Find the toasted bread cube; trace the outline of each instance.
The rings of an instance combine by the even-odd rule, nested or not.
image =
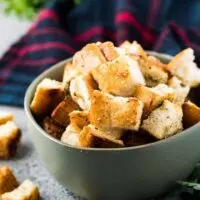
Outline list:
[[[79,107],[73,100],[70,96],[67,96],[63,101],[59,103],[55,109],[53,111],[51,115],[51,118],[61,125],[66,127],[69,123],[70,121],[69,117],[69,113],[70,113],[75,110],[79,110]]]
[[[139,85],[136,88],[135,97],[144,102],[143,116],[144,118],[150,114],[154,109],[161,105],[164,100],[168,100],[172,101],[175,97],[175,93],[173,89],[164,84],[160,84],[153,88],[151,88]]]
[[[30,106],[32,113],[38,116],[44,116],[49,114],[55,107],[59,102],[63,100],[64,96],[64,93],[62,83],[57,81],[46,78],[37,86],[36,91],[34,97]]]
[[[165,100],[161,106],[153,111],[152,112],[147,119],[144,120],[142,124],[141,128],[146,131],[150,134],[156,138],[160,140],[168,137],[175,134],[180,131],[182,130],[182,119],[183,115],[181,106],[175,104],[167,100]]]
[[[102,52],[104,56],[107,61],[111,61],[117,58],[119,55],[118,51],[117,51],[112,42],[105,42],[103,43],[102,43],[99,45],[100,49]]]
[[[147,56],[146,52],[144,50],[140,44],[138,43],[136,42],[138,41],[134,41],[131,43],[128,41],[124,41],[120,46],[121,50],[122,49],[127,53],[133,54],[139,56],[144,57],[142,58],[146,58]]]
[[[82,74],[82,70],[80,68],[73,66],[72,62],[68,62],[65,66],[64,70],[63,79],[62,81],[64,89],[67,91],[68,91],[70,83],[70,81],[77,77],[78,76]]]
[[[100,49],[98,45],[94,43],[90,43],[85,46],[73,56],[73,66],[83,70],[82,71],[86,74],[99,65],[106,62],[106,60]]]
[[[200,120],[200,107],[199,107],[190,101],[188,101],[184,103],[183,106],[183,121],[185,126],[188,127],[193,125],[199,122]]]
[[[127,56],[121,56],[117,58],[117,59],[98,66],[92,72],[92,74],[94,78],[97,82],[99,86],[99,87],[102,91],[110,93],[114,95],[123,96],[133,96],[135,89],[135,85],[140,84],[145,85],[145,81],[143,76],[140,70],[138,63]]]
[[[174,89],[175,93],[176,94],[174,99],[173,102],[174,103],[181,105],[183,104],[186,98],[189,93],[190,89],[189,86],[184,85],[181,80],[180,80],[176,77],[175,76],[173,77],[170,79],[169,78],[168,85]]]
[[[200,85],[200,69],[199,69],[194,61],[195,57],[194,58],[194,53],[193,49],[189,48],[187,48],[176,55],[169,63],[167,67],[167,69],[172,75],[177,76],[180,80],[181,78],[182,82],[186,85],[188,85],[191,87],[196,87]]]
[[[112,134],[110,130],[109,134],[107,131],[101,131],[96,128],[92,125],[89,125],[84,127],[80,134],[79,143],[81,147],[96,147],[107,148],[122,147],[124,146],[123,141],[118,139],[114,139],[113,136],[113,132]]]
[[[60,139],[65,129],[64,127],[55,122],[52,118],[48,117],[46,117],[43,121],[42,126],[43,128],[46,132],[47,133],[53,137],[57,139]]]
[[[4,124],[9,121],[12,121],[14,117],[12,113],[1,111],[0,114],[0,125]]]
[[[70,123],[73,124],[74,124],[81,128],[81,129],[85,126],[86,126],[90,123],[89,116],[89,112],[85,111],[74,111],[69,114],[70,119]]]
[[[39,200],[39,191],[37,187],[29,180],[25,180],[20,186],[11,192],[6,193],[1,196],[2,200]]]
[[[168,78],[168,74],[165,71],[166,66],[157,59],[155,57],[149,56],[146,58],[139,58],[134,56],[134,57],[131,58],[138,60],[140,68],[145,78],[146,84],[149,87],[153,87],[161,83],[167,83]]]
[[[91,100],[91,95],[94,89],[97,89],[97,85],[95,81],[93,79],[91,75],[92,74],[88,74],[88,75],[79,76],[71,81],[70,86],[70,93],[74,101],[84,110],[89,110],[90,108]]]
[[[8,121],[8,122],[2,125],[0,125],[0,158],[5,159],[7,159],[15,155],[16,153],[17,148],[21,135],[20,131],[16,124],[12,121]]]
[[[137,130],[139,129],[139,127],[141,119],[143,107],[143,102],[137,99],[132,97],[128,98],[120,97],[115,97],[106,93],[95,90],[93,93],[91,102],[90,117],[90,121],[93,125],[101,130],[108,130],[116,128],[128,129]]]
[[[74,146],[78,146],[76,147],[80,146],[79,143],[79,138],[81,130],[80,127],[79,127],[74,124],[70,124],[66,129],[61,138],[61,141],[66,144],[68,144]]]
[[[0,195],[5,194],[3,193],[9,192],[13,190],[17,187],[18,187],[18,183],[12,171],[9,167],[5,166],[1,166],[0,169]]]

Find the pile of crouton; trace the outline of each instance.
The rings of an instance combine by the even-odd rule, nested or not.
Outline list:
[[[192,88],[196,88],[200,86],[200,70],[194,62],[194,53],[191,48],[185,49],[174,57],[168,64],[164,63],[157,58],[153,56],[148,55],[141,46],[135,41],[132,43],[125,41],[120,47],[116,47],[110,42],[100,42],[88,44],[85,46],[73,56],[72,61],[67,63],[64,69],[63,80],[59,81],[46,78],[39,83],[30,106],[32,113],[47,133],[68,145],[79,147],[110,148],[140,145],[164,139],[181,132],[185,128],[192,126],[200,121],[200,108],[189,100],[188,96]]]

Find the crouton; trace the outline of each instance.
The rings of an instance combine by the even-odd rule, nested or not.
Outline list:
[[[102,43],[99,45],[100,49],[104,56],[107,61],[111,61],[117,58],[119,55],[118,51],[116,50],[112,42],[106,42]]]
[[[127,131],[122,137],[123,143],[124,141],[125,146],[135,146],[142,145],[154,142],[156,141],[156,139],[147,133],[143,132],[145,131],[139,130],[139,132]]]
[[[17,187],[18,187],[18,183],[12,171],[9,167],[5,166],[1,166],[0,169],[0,195],[5,194],[3,193],[9,192],[13,190]]]
[[[145,85],[145,81],[143,76],[138,65],[138,63],[127,56],[120,56],[120,57],[110,62],[100,65],[93,70],[92,74],[94,78],[97,82],[99,87],[101,90],[112,94],[115,95],[128,97],[129,96],[133,96],[135,89],[135,85],[140,84]]]
[[[14,117],[13,114],[12,114],[8,112],[1,111],[0,114],[0,125],[4,124],[9,121],[12,121]]]
[[[199,107],[190,101],[188,101],[183,104],[183,122],[186,127],[189,127],[199,122],[200,120],[200,107]]]
[[[110,148],[119,147],[123,147],[124,145],[123,141],[118,139],[114,139],[110,130],[109,133],[106,131],[101,131],[94,127],[95,126],[89,125],[84,127],[80,134],[79,141],[81,147],[93,147]]]
[[[174,99],[173,102],[174,103],[181,105],[183,104],[186,98],[189,93],[190,89],[189,86],[184,85],[181,80],[180,80],[176,77],[175,76],[173,77],[170,79],[169,79],[168,83],[169,87],[172,87],[174,89],[175,93],[176,94]]]
[[[146,83],[147,86],[149,87],[153,87],[161,83],[167,83],[168,77],[167,71],[166,73],[165,71],[165,67],[163,63],[162,63],[157,59],[151,56],[148,56],[148,57],[144,59],[145,58],[140,58],[140,59],[134,56],[134,58],[132,55],[132,59],[137,60],[138,60],[140,68],[144,76]]]
[[[124,41],[120,46],[120,48],[124,50],[125,52],[129,54],[129,53],[132,54],[136,55],[140,57],[147,58],[147,54],[146,53],[140,44],[135,41],[134,40],[131,44],[129,41]]]
[[[74,111],[69,114],[70,119],[70,123],[73,124],[74,124],[82,129],[83,127],[88,125],[90,123],[89,116],[89,112],[85,111]]]
[[[199,69],[194,61],[195,57],[194,58],[194,53],[193,49],[189,48],[187,48],[176,55],[169,63],[167,67],[167,69],[172,75],[177,76],[180,80],[181,78],[182,82],[186,85],[188,85],[191,87],[196,87],[200,85],[200,69]]]
[[[82,71],[86,74],[99,65],[106,62],[106,60],[100,49],[97,44],[93,43],[89,44],[88,44],[85,46],[73,56],[73,66],[83,70]]]
[[[31,104],[30,107],[34,115],[35,114],[37,116],[44,116],[49,114],[55,107],[59,102],[63,100],[64,96],[64,93],[62,83],[57,81],[46,78],[37,86],[35,94]]]
[[[135,97],[142,101],[144,103],[143,116],[144,118],[148,116],[154,109],[161,105],[164,100],[168,100],[172,101],[175,97],[175,93],[173,89],[164,84],[160,84],[153,88],[151,88],[140,85],[139,84],[136,88]]]
[[[90,102],[91,96],[91,95],[94,89],[98,89],[96,88],[98,87],[96,83],[93,79],[91,75],[92,74],[88,74],[88,75],[79,76],[71,81],[70,88],[70,93],[74,101],[84,110],[89,110],[90,108],[91,100]]]
[[[47,133],[53,137],[59,139],[60,139],[65,129],[64,127],[55,122],[52,118],[48,117],[44,117],[46,118],[43,120],[42,126],[43,128],[46,132]]]
[[[0,125],[0,158],[3,159],[7,159],[15,155],[16,153],[17,148],[21,135],[20,131],[16,124],[12,121],[8,121],[8,122],[2,125]]]
[[[39,191],[37,187],[29,180],[25,180],[19,187],[12,191],[4,194],[1,196],[2,200],[39,200]]]
[[[144,120],[142,124],[141,128],[146,131],[150,134],[156,138],[160,140],[168,137],[175,134],[180,131],[182,130],[182,119],[183,115],[181,106],[175,104],[167,100],[165,100],[161,106],[153,111],[152,112],[147,119]]]
[[[122,97],[115,97],[106,93],[95,90],[93,93],[91,101],[90,117],[90,121],[93,125],[101,130],[109,130],[115,128],[138,130],[139,128],[140,123],[142,114],[143,106],[143,102],[137,99],[132,97],[128,98]]]
[[[65,66],[63,75],[63,79],[62,81],[64,89],[67,91],[69,90],[69,85],[71,80],[72,80],[78,76],[82,74],[82,72],[80,68],[73,66],[72,62],[68,62]]]
[[[66,127],[69,123],[70,121],[69,117],[69,113],[70,113],[75,110],[79,110],[79,106],[75,103],[71,97],[72,96],[67,96],[63,101],[59,103],[55,109],[53,111],[51,115],[51,118],[61,125]]]
[[[78,146],[76,147],[80,146],[79,143],[79,135],[81,131],[80,127],[79,127],[74,124],[70,124],[66,129],[64,133],[62,134],[61,141],[66,144],[67,144],[74,146]]]

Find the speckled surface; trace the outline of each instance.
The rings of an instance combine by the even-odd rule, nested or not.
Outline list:
[[[23,109],[7,107],[1,107],[0,105],[0,110],[6,110],[12,112],[15,116],[15,120],[18,125],[22,131],[22,142],[16,157],[11,160],[7,161],[0,161],[0,165],[6,165],[10,166],[13,170],[17,178],[20,182],[26,179],[29,179],[33,181],[39,188],[41,196],[41,200],[81,200],[81,198],[76,197],[70,192],[58,183],[49,173],[45,168],[42,163],[38,157],[37,153],[36,153],[33,145],[28,136],[26,125],[25,116]]]

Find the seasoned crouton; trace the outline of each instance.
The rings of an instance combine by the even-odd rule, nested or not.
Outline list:
[[[73,56],[73,66],[78,68],[83,69],[81,70],[85,73],[91,72],[90,71],[99,65],[106,62],[106,60],[100,49],[97,44],[93,43],[89,44],[88,44],[85,46]]]
[[[85,126],[86,126],[90,123],[89,116],[89,112],[85,111],[74,111],[69,114],[70,119],[70,123],[73,124],[74,124],[81,128],[81,129]]]
[[[122,140],[116,139],[113,138],[113,132],[112,134],[110,130],[109,133],[106,131],[101,131],[96,128],[92,125],[89,125],[84,127],[80,134],[79,142],[81,147],[97,147],[106,148],[123,147],[124,145]]]
[[[132,59],[138,60],[140,68],[145,78],[146,84],[147,86],[152,87],[153,87],[161,83],[167,83],[168,77],[168,75],[166,71],[165,73],[165,68],[166,68],[163,63],[162,63],[157,59],[151,56],[149,56],[145,59],[143,58],[139,59],[138,57],[132,56]]]
[[[78,146],[76,147],[80,146],[79,143],[79,137],[81,130],[82,129],[75,124],[70,124],[66,129],[64,133],[62,135],[61,140],[63,143],[68,144],[74,146]]]
[[[69,113],[70,113],[75,110],[79,110],[79,106],[75,103],[71,97],[72,96],[67,96],[63,101],[59,103],[55,109],[53,111],[51,115],[52,119],[54,120],[61,125],[66,127],[69,123],[70,121],[69,117]]]
[[[135,97],[144,102],[143,116],[144,118],[150,114],[154,109],[161,105],[164,100],[168,100],[172,101],[175,97],[175,93],[173,89],[164,84],[160,84],[153,88],[151,88],[140,85],[139,84],[136,88]]]
[[[153,111],[152,112],[147,119],[144,120],[142,124],[141,128],[146,131],[150,134],[156,138],[160,140],[168,137],[175,134],[180,131],[182,130],[182,119],[183,115],[181,106],[175,104],[167,100],[165,100],[161,106]]]
[[[39,191],[37,187],[29,180],[25,180],[19,187],[12,191],[4,194],[1,196],[2,200],[39,200]]]
[[[135,41],[134,40],[131,44],[129,41],[124,41],[120,46],[121,50],[122,49],[127,53],[133,54],[137,56],[140,56],[144,58],[147,58],[147,54],[146,53],[140,44],[139,44]]]
[[[12,114],[8,112],[1,111],[0,114],[0,125],[3,124],[4,124],[9,121],[12,121],[14,117],[13,114]]]
[[[200,107],[199,107],[190,101],[188,101],[184,103],[183,106],[183,121],[185,126],[188,127],[193,125],[199,122],[200,120]]]
[[[91,95],[94,89],[98,89],[96,88],[98,87],[96,83],[93,79],[91,75],[92,74],[88,74],[88,75],[79,76],[71,81],[70,88],[70,93],[74,101],[84,110],[89,110],[90,108],[90,103],[91,105],[90,98],[91,100]]]
[[[172,75],[177,76],[180,80],[181,78],[182,82],[186,85],[188,85],[191,87],[198,87],[196,86],[200,85],[200,69],[199,69],[194,61],[194,53],[193,49],[189,48],[187,48],[176,55],[169,63],[167,67],[167,69]]]
[[[5,194],[3,193],[9,192],[15,189],[18,185],[18,183],[12,171],[9,167],[5,166],[1,166],[0,169],[0,195]]]
[[[19,129],[16,124],[12,121],[8,121],[8,122],[2,125],[0,125],[0,158],[5,159],[7,159],[15,155],[16,153],[17,148],[20,138],[21,134]]]
[[[110,62],[100,65],[93,70],[92,74],[94,78],[97,82],[99,86],[100,89],[104,91],[115,95],[122,96],[132,96],[134,93],[136,84],[140,84],[145,85],[144,77],[143,76],[138,65],[138,63],[127,56],[120,56],[120,57]]]
[[[173,77],[170,79],[169,78],[168,85],[174,89],[175,93],[176,94],[174,99],[173,102],[174,103],[181,105],[183,104],[186,98],[189,93],[190,89],[189,86],[184,85],[181,80],[180,80],[176,77],[175,76]]]
[[[62,84],[63,82],[63,86],[66,91],[68,91],[70,82],[72,80],[78,76],[82,74],[82,72],[80,68],[73,66],[72,62],[68,62],[65,67],[64,70]]]
[[[48,117],[46,117],[43,121],[42,126],[43,128],[47,133],[55,138],[60,139],[65,129],[64,127],[56,123],[52,118]]]
[[[31,109],[33,113],[34,114],[38,116],[44,116],[49,114],[55,107],[59,102],[63,100],[64,96],[64,93],[62,83],[57,81],[46,78],[39,84],[38,84],[34,97],[30,106]]]
[[[103,42],[105,43],[101,43],[99,46],[101,50],[101,52],[102,52],[104,56],[107,61],[111,61],[115,59],[119,56],[119,54],[115,48],[112,42]]]
[[[139,127],[142,114],[143,106],[143,102],[137,99],[132,97],[128,98],[120,97],[115,97],[106,93],[95,90],[93,93],[91,101],[90,118],[91,124],[92,124],[96,127],[102,130],[107,130],[115,128],[138,130]]]

